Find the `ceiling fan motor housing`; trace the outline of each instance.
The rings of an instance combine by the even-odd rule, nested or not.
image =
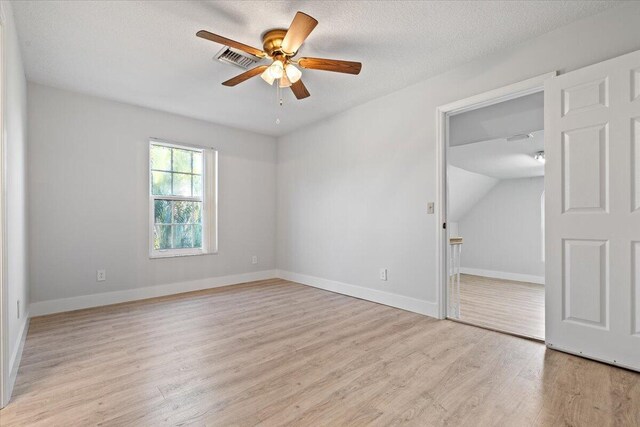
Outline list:
[[[262,37],[263,43],[263,49],[270,57],[274,58],[279,56],[292,57],[297,53],[295,52],[291,53],[287,53],[282,50],[282,43],[287,31],[286,29],[273,29],[264,33]]]

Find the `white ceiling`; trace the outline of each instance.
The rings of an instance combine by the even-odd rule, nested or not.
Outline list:
[[[88,2],[64,1],[18,1],[13,5],[27,76],[30,81],[69,89],[272,135],[279,135],[452,68],[476,58],[516,44],[612,6],[612,1],[530,1],[526,2],[494,1],[477,2],[361,1],[237,1],[233,2],[115,1]],[[360,76],[305,70],[303,78],[312,96],[299,102],[288,91],[284,108],[279,113],[274,89],[257,78],[231,89],[219,84],[238,73],[239,69],[212,61],[213,56],[222,46],[194,37],[197,30],[204,29],[261,48],[260,34],[269,28],[287,27],[298,9],[318,18],[319,24],[300,51],[300,55],[362,61],[364,66]],[[279,115],[282,123],[276,125],[275,120]]]
[[[450,147],[447,153],[449,163],[456,167],[487,176],[499,179],[508,179],[544,176],[544,165],[533,158],[534,153],[544,150],[544,131],[532,132],[533,138],[510,142],[505,139],[498,139]]]

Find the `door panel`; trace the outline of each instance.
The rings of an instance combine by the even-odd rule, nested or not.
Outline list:
[[[606,241],[592,240],[564,240],[564,258],[565,258],[563,283],[564,313],[563,319],[584,324],[584,325],[604,328],[608,327],[608,304],[607,300],[608,290],[608,245]]]
[[[602,78],[562,90],[563,116],[572,113],[580,112],[582,110],[593,108],[604,107],[608,106],[608,82],[606,78]]]
[[[545,173],[546,259],[546,321],[547,343],[550,347],[640,370],[640,95],[640,51],[626,55],[550,79],[545,83],[545,152],[547,161]]]
[[[632,95],[632,101],[637,99],[640,98],[640,68],[638,69],[632,70],[631,77],[632,83],[631,81]]]
[[[607,169],[608,133],[607,124],[578,129],[574,129],[562,133],[564,167],[563,180],[564,200],[565,212],[572,211],[600,211],[604,212],[608,210],[607,201]]]
[[[640,117],[632,119],[632,127],[633,137],[631,158],[632,160],[632,184],[633,210],[640,210]]]
[[[634,297],[632,301],[634,305],[633,314],[634,319],[632,323],[633,327],[633,333],[640,338],[640,242],[636,241],[632,243],[633,276],[633,280],[632,284],[633,288],[633,295]]]

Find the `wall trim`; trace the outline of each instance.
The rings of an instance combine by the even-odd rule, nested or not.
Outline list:
[[[463,274],[468,274],[478,276],[508,280],[526,282],[539,284],[544,285],[545,281],[545,276],[539,276],[515,273],[488,270],[462,267],[461,266],[460,271]]]
[[[30,306],[31,316],[39,316],[82,309],[102,306],[182,293],[262,280],[277,278],[277,270],[264,270],[262,271],[206,278],[192,281],[180,282],[116,291],[92,294],[60,299],[32,302]]]
[[[10,358],[8,380],[6,387],[7,393],[7,403],[11,397],[17,376],[26,339],[27,338],[30,321],[30,314],[28,310],[23,313],[25,320],[24,321],[16,343],[14,351]]]
[[[317,277],[297,273],[284,270],[278,270],[278,277],[282,279],[302,284],[345,295],[370,301],[413,312],[433,317],[438,317],[438,304],[434,302],[423,300],[379,290]]]
[[[5,31],[6,22],[5,7],[4,2],[0,2],[0,409],[7,405],[11,395],[10,379],[10,368],[8,311],[9,307],[8,300],[7,268],[6,209],[6,154],[5,129],[5,94],[6,90],[5,67],[6,36]]]

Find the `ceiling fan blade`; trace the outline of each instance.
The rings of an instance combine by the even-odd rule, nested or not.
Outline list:
[[[310,94],[305,86],[302,81],[303,80],[298,80],[297,82],[292,84],[290,87],[297,99],[302,99],[306,98],[310,96]]]
[[[362,66],[360,62],[345,61],[319,58],[300,58],[297,63],[303,68],[321,70],[344,73],[356,75],[360,73]]]
[[[216,34],[211,33],[205,30],[200,30],[195,34],[199,37],[205,39],[224,45],[241,50],[248,53],[258,57],[265,57],[268,55],[261,50],[244,44],[227,38]]]
[[[262,74],[268,67],[267,65],[262,65],[249,70],[222,83],[223,85],[228,86],[234,86],[247,80],[255,76]]]
[[[318,21],[312,17],[302,12],[298,11],[295,16],[282,42],[281,48],[284,52],[292,54],[298,50],[308,36],[318,24]]]

